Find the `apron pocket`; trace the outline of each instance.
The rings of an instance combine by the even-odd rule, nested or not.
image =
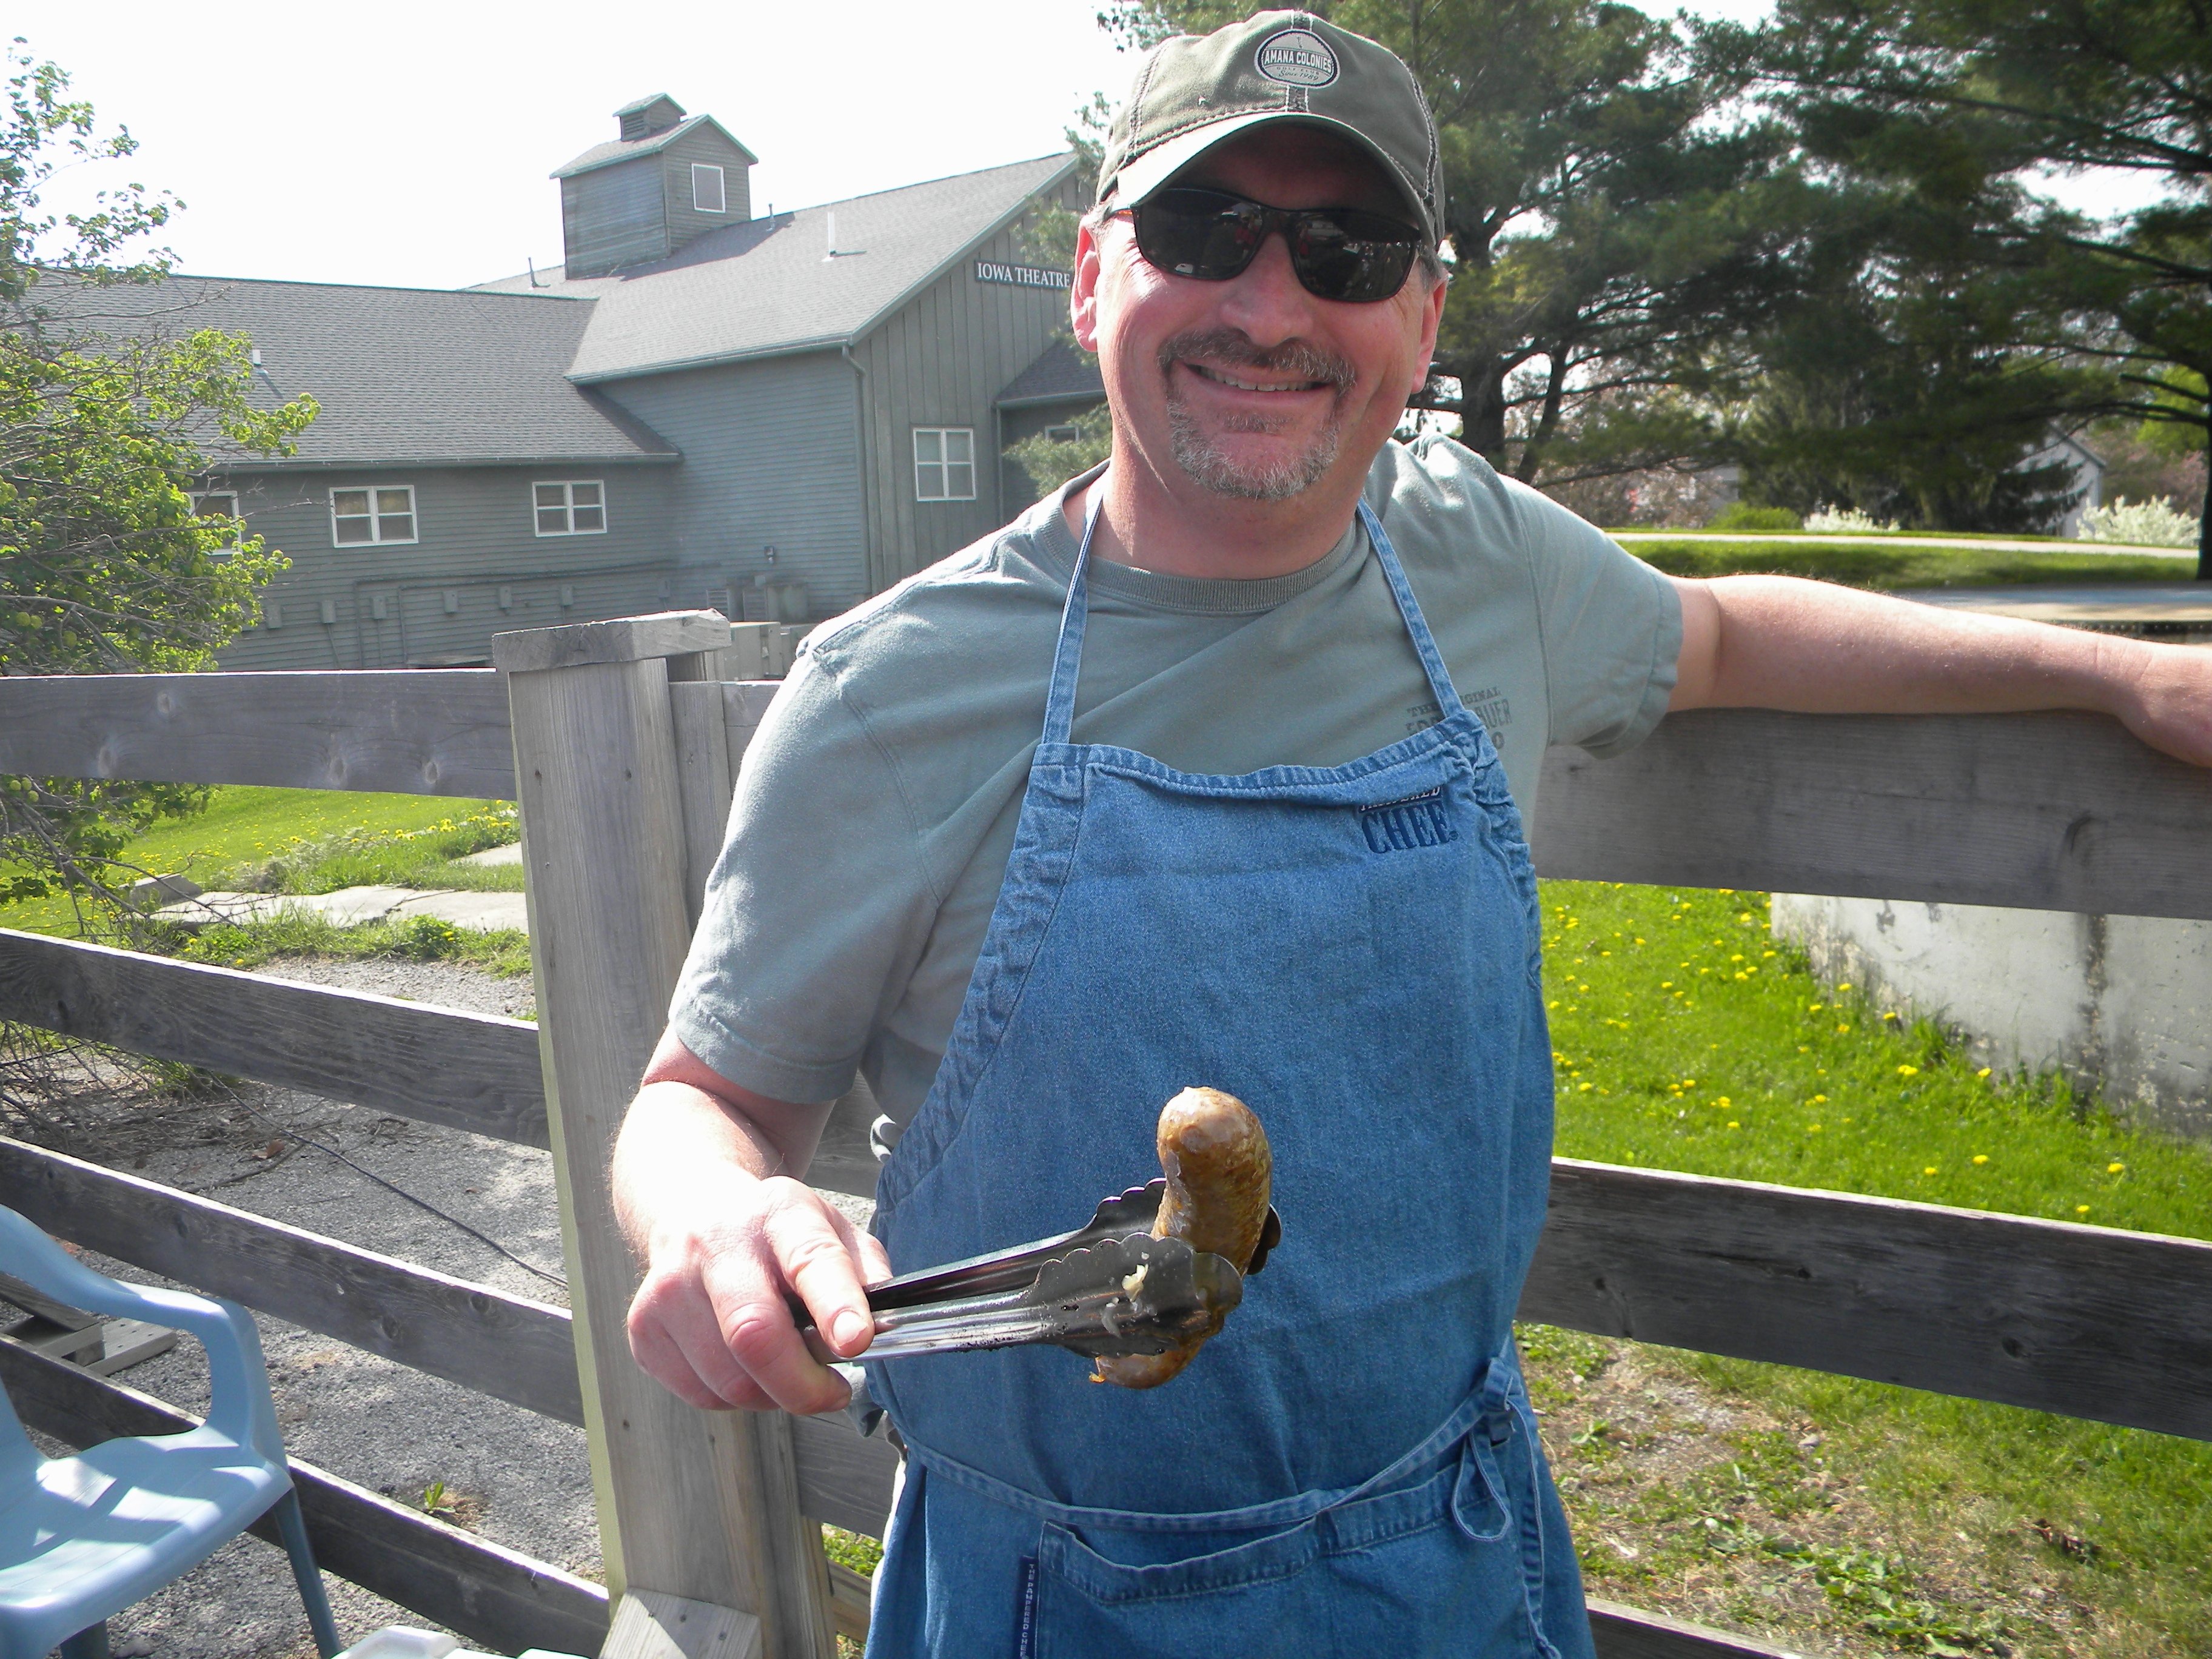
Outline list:
[[[1350,1502],[1286,1529],[1233,1543],[1219,1534],[1188,1540],[1194,1553],[1175,1560],[1133,1566],[1112,1560],[1066,1528],[1046,1523],[1039,1546],[1033,1640],[1021,1659],[1297,1659],[1322,1651],[1480,1659],[1523,1659],[1536,1653],[1518,1538],[1474,1449],[1480,1430],[1455,1461],[1418,1486]]]

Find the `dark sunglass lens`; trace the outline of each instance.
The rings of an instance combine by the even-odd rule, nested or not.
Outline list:
[[[1407,228],[1372,215],[1346,212],[1305,219],[1293,247],[1293,265],[1302,283],[1319,297],[1352,303],[1368,303],[1389,298],[1401,289],[1418,250]]]
[[[1139,250],[1149,263],[1172,274],[1208,281],[1225,280],[1241,273],[1250,263],[1265,234],[1264,211],[1255,205],[1221,193],[1200,191],[1169,191],[1139,207],[1133,214]]]

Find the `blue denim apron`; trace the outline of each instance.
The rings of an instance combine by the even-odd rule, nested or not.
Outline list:
[[[1251,1104],[1269,1132],[1284,1239],[1225,1328],[1177,1378],[1150,1392],[1090,1383],[1080,1357],[1048,1346],[884,1362],[867,1370],[908,1447],[908,1469],[878,1574],[870,1655],[1204,1659],[1333,1652],[1482,1659],[1587,1659],[1592,1651],[1577,1569],[1519,1372],[1510,1323],[1547,1207],[1553,1100],[1534,877],[1501,763],[1480,721],[1462,705],[1382,524],[1364,502],[1358,511],[1443,717],[1420,733],[1340,767],[1276,766],[1238,777],[1186,775],[1133,750],[1071,742],[1097,497],[1066,599],[1045,716],[1007,871],[960,1016],[932,1090],[882,1173],[875,1229],[902,1273],[1078,1226],[1101,1197],[1152,1177],[1158,1109],[1186,1085],[1224,1088]]]

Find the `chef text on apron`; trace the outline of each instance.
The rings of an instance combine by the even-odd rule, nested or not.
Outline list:
[[[1218,1659],[1320,1654],[1586,1659],[1591,1650],[1577,1567],[1517,1369],[1510,1323],[1546,1209],[1553,1099],[1534,872],[1501,763],[1480,721],[1462,705],[1382,525],[1364,502],[1359,514],[1444,717],[1420,733],[1340,767],[1277,766],[1238,777],[1186,775],[1134,750],[1069,740],[1087,609],[1085,574],[1100,492],[1078,557],[1015,846],[959,1019],[932,1090],[884,1170],[876,1226],[900,1273],[1000,1249],[1079,1225],[1100,1198],[1149,1177],[1158,1108],[1186,1085],[1228,1090],[1255,1109],[1271,1137],[1283,1240],[1225,1328],[1174,1382],[1144,1393],[1091,1383],[1077,1355],[1044,1346],[872,1364],[869,1381],[908,1442],[908,1469],[878,1576],[871,1655]]]

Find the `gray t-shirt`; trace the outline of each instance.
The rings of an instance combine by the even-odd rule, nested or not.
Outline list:
[[[709,1067],[742,1087],[793,1103],[836,1099],[863,1073],[886,1115],[902,1127],[926,1096],[958,1013],[1011,851],[1077,544],[1061,514],[1062,490],[1000,531],[816,630],[753,738],[738,778],[726,843],[672,1008],[672,1029]],[[1462,699],[1488,726],[1523,814],[1531,812],[1544,748],[1559,742],[1609,755],[1638,742],[1663,714],[1680,649],[1680,605],[1668,581],[1580,519],[1446,439],[1384,447],[1364,491],[1398,551]],[[1431,724],[1439,714],[1378,564],[1357,523],[1331,554],[1289,576],[1244,580],[1176,578],[1095,559],[1073,740],[1130,746],[1184,771],[1235,775],[1273,764],[1340,765]]]

